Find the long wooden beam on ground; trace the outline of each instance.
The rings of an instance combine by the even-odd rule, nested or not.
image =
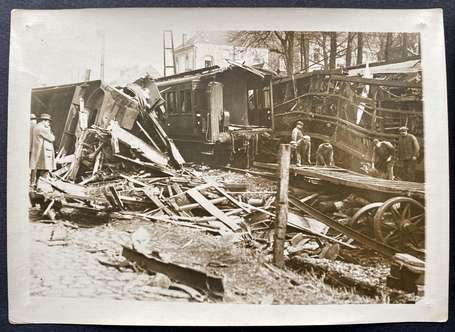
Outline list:
[[[207,199],[198,191],[194,189],[191,189],[186,192],[190,197],[198,203],[208,212],[212,215],[216,217],[224,224],[234,231],[238,230],[241,227],[233,221],[233,219],[227,216],[212,203]]]

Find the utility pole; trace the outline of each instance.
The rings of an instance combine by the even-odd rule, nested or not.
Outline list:
[[[172,69],[172,74],[170,75],[174,75],[177,73],[176,68],[176,62],[175,55],[173,38],[173,34],[172,30],[164,30],[163,33],[163,71],[164,77],[168,76],[168,69]],[[171,64],[169,64],[168,56],[172,57],[170,58]]]
[[[100,65],[100,80],[103,81],[104,81],[104,76],[105,58],[105,33],[104,31],[100,31],[101,42],[101,46]]]
[[[284,246],[288,216],[288,191],[289,179],[290,157],[290,144],[281,144],[279,152],[279,176],[276,201],[276,215],[275,228],[274,245],[273,249],[274,251],[274,264],[281,268],[284,268]]]

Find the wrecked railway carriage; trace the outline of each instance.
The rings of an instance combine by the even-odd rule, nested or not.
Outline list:
[[[168,138],[158,121],[156,111],[164,102],[153,80],[149,77],[144,77],[122,88],[114,88],[98,80],[52,87],[37,88],[32,90],[31,112],[35,114],[50,113],[54,121],[52,127],[56,138],[54,143],[58,151],[56,161],[61,166],[59,175],[66,179],[74,181],[79,179],[85,170],[90,170],[93,176],[100,175],[102,167],[112,173],[119,167],[124,167],[125,163],[131,166],[139,166],[161,172],[168,172],[170,168],[177,168],[182,165],[184,161],[171,139]]]
[[[247,167],[257,152],[259,135],[271,132],[273,108],[273,97],[271,84],[272,78],[271,72],[237,63],[228,61],[229,65],[225,69],[215,66],[175,75],[161,78],[157,80],[157,85],[163,97],[166,101],[166,112],[163,119],[168,135],[173,138],[186,158],[200,161],[202,156],[210,156],[209,160],[216,160],[221,163],[234,159],[241,162]]]
[[[398,140],[398,127],[407,126],[412,134],[416,136],[422,148],[418,161],[417,172],[418,178],[423,181],[424,174],[423,133],[423,108],[420,57],[392,62],[364,65],[348,68],[345,74],[339,70],[331,71],[314,71],[274,80],[273,88],[274,92],[275,135],[285,140],[289,140],[291,130],[298,119],[305,123],[304,131],[317,141],[330,142],[336,150],[335,154],[336,164],[358,172],[362,164],[371,160],[373,139],[386,140],[396,144]]]

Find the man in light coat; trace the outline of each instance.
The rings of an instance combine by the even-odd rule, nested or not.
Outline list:
[[[30,168],[32,171],[32,185],[36,187],[39,177],[47,175],[48,172],[55,169],[55,155],[53,143],[55,139],[50,126],[51,120],[51,115],[44,113],[38,118],[38,122],[33,129],[31,141],[32,146],[30,156]]]
[[[291,133],[291,146],[293,147],[295,155],[296,163],[297,166],[300,166],[302,162],[302,144],[304,140],[303,127],[303,122],[299,120],[296,124]]]

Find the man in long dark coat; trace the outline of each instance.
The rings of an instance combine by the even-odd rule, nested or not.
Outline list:
[[[51,120],[51,115],[44,113],[38,118],[38,122],[33,129],[32,138],[32,147],[30,155],[30,169],[32,170],[33,186],[37,184],[39,177],[44,176],[50,171],[55,170],[55,155],[53,143],[55,139],[50,126]]]

